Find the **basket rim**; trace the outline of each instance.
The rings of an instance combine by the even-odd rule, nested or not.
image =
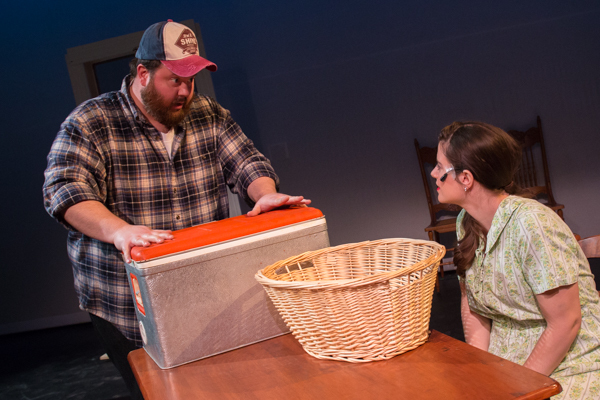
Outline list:
[[[406,275],[418,270],[422,269],[425,265],[438,264],[445,254],[445,246],[433,241],[419,239],[401,238],[389,238],[384,239],[344,244],[313,251],[308,251],[292,257],[279,261],[260,270],[255,274],[255,278],[261,285],[274,288],[291,289],[305,289],[309,290],[341,288],[353,288],[378,283],[392,279],[402,275]],[[417,262],[409,267],[400,269],[393,271],[384,272],[360,278],[333,280],[307,281],[282,281],[269,278],[263,273],[283,266],[296,263],[302,260],[303,261],[307,254],[319,256],[345,249],[345,250],[360,247],[367,245],[371,246],[398,242],[407,243],[422,246],[428,246],[434,249],[435,253],[424,259]]]

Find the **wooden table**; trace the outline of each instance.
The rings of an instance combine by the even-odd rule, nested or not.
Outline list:
[[[561,392],[561,386],[552,379],[483,351],[433,330],[428,342],[418,348],[388,360],[358,364],[336,361],[320,360],[308,355],[291,334],[282,336],[236,350],[171,369],[161,370],[142,348],[129,353],[129,361],[146,400],[213,399],[278,399],[379,399],[544,399]]]

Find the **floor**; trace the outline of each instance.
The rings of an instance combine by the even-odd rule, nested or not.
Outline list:
[[[16,334],[0,336],[0,399],[5,400],[55,400],[62,399],[84,400],[129,399],[126,387],[116,369],[110,361],[101,361],[100,357],[104,352],[90,323]]]
[[[110,361],[101,361],[100,356],[104,353],[90,323],[24,333],[0,336],[0,400],[50,400],[59,399],[86,400],[129,399],[128,392],[117,371]],[[460,340],[464,340],[460,315],[460,294],[457,276],[452,272],[446,272],[444,277],[440,279],[440,291],[434,294],[433,298],[430,328]],[[599,277],[600,267],[600,258],[592,262],[592,271]]]

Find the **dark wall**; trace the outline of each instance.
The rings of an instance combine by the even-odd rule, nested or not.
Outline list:
[[[169,18],[176,20],[194,19],[201,27],[208,58],[220,66],[213,76],[217,97],[274,164],[282,180],[282,191],[307,196],[326,213],[332,245],[386,237],[427,238],[423,230],[429,219],[412,139],[417,138],[424,145],[434,145],[438,130],[456,119],[478,119],[509,129],[525,129],[534,124],[537,115],[542,116],[553,186],[557,200],[565,204],[565,220],[581,237],[599,233],[600,218],[594,210],[600,196],[600,23],[599,1],[513,1],[498,2],[421,0],[417,1],[221,1],[217,2],[179,1],[176,7],[153,0],[135,5],[128,2],[16,2],[3,8],[2,119],[6,139],[0,149],[1,177],[2,240],[0,290],[0,333],[81,321],[65,246],[66,231],[44,213],[41,192],[46,155],[60,124],[75,105],[64,56],[68,48],[145,29],[149,24]]]

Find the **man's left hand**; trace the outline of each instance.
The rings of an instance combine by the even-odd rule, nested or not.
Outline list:
[[[251,217],[259,215],[261,213],[267,212],[276,208],[285,206],[296,205],[300,205],[305,206],[311,203],[311,200],[306,199],[302,196],[291,196],[280,193],[270,193],[261,197],[256,203],[254,207],[247,215]]]

